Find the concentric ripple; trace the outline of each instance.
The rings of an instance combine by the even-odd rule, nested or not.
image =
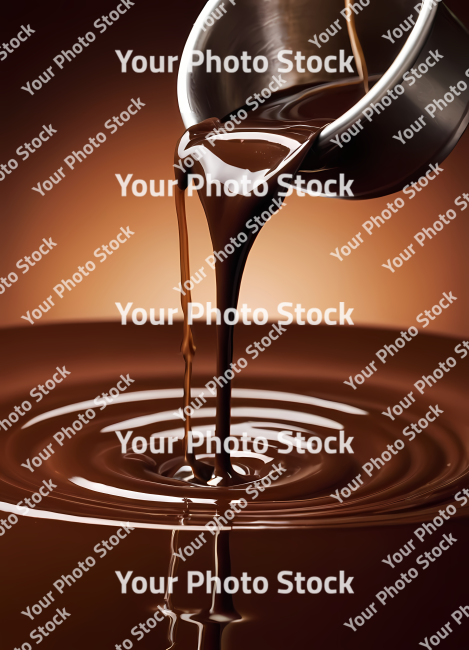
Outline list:
[[[183,466],[183,422],[178,413],[183,398],[180,388],[124,392],[101,411],[92,400],[62,406],[46,411],[3,434],[0,467],[0,508],[6,512],[22,513],[15,504],[36,491],[43,481],[51,479],[57,487],[29,516],[100,524],[127,521],[136,526],[169,529],[188,527],[201,528],[210,519],[244,498],[248,504],[231,522],[234,528],[360,525],[412,519],[450,499],[467,470],[467,444],[455,423],[445,414],[412,441],[401,434],[404,427],[422,417],[417,406],[392,422],[381,413],[389,401],[388,389],[364,405],[348,404],[341,399],[322,399],[310,394],[305,381],[304,393],[248,388],[233,389],[232,436],[239,441],[239,450],[232,452],[233,463],[239,472],[252,478],[251,487],[265,477],[280,463],[285,470],[281,477],[253,498],[246,490],[247,485],[230,488],[200,486],[189,483],[191,469]],[[215,397],[209,397],[206,406],[196,411],[193,418],[193,430],[202,446],[197,457],[208,462],[214,456],[205,445],[214,435]],[[325,453],[310,453],[318,447],[305,444],[313,436],[325,442],[327,438],[350,439],[354,453]],[[70,438],[65,437],[61,446],[53,436],[69,426],[88,409],[93,409],[97,415]],[[406,444],[400,452],[393,448],[392,458],[369,476],[362,467],[388,450],[398,438]],[[54,453],[32,472],[21,464],[27,460],[47,456],[47,446],[51,444]],[[282,433],[293,438],[300,434],[304,438],[287,453],[288,446],[279,439]],[[129,437],[126,453],[122,453],[121,443],[116,432]],[[263,437],[267,444],[254,446],[255,437]],[[200,395],[202,389],[193,389],[193,397]],[[342,503],[332,495],[341,494]],[[340,448],[334,441],[330,448]],[[111,384],[103,381],[103,389]]]

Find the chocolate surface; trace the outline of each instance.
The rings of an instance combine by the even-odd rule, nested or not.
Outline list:
[[[420,334],[382,373],[378,373],[354,393],[342,380],[358,371],[383,343],[395,339],[399,332],[355,328],[339,329],[318,326],[314,338],[306,327],[291,326],[274,348],[257,358],[236,380],[233,400],[233,426],[262,435],[281,429],[306,430],[320,436],[331,435],[331,429],[292,421],[295,416],[319,416],[341,423],[353,440],[354,455],[345,457],[285,455],[281,458],[272,439],[267,454],[285,464],[289,473],[231,521],[229,574],[268,577],[270,587],[266,595],[234,595],[223,611],[238,621],[223,625],[223,647],[257,648],[261,639],[274,647],[307,642],[313,630],[317,641],[353,649],[379,642],[383,648],[393,648],[404,632],[391,623],[400,615],[407,637],[417,643],[428,635],[429,617],[444,624],[453,610],[465,603],[465,536],[467,528],[463,507],[394,571],[380,561],[406,544],[421,523],[431,521],[467,483],[468,440],[463,424],[467,418],[467,373],[464,361],[393,423],[380,413],[403,398],[423,371],[428,373],[453,352],[458,340]],[[39,518],[22,517],[2,539],[6,556],[21,559],[26,574],[36,576],[36,586],[26,595],[17,579],[17,563],[3,563],[2,578],[9,586],[15,620],[28,633],[35,626],[19,612],[53,588],[51,584],[89,555],[96,557],[93,547],[128,522],[135,530],[81,579],[57,597],[57,607],[66,607],[72,616],[56,636],[78,650],[93,629],[94,638],[112,645],[130,637],[130,629],[167,604],[164,594],[122,595],[115,571],[133,571],[135,576],[164,576],[173,569],[180,578],[170,603],[179,620],[174,635],[180,647],[197,647],[197,628],[185,615],[199,616],[219,641],[220,627],[213,633],[212,597],[203,590],[187,595],[186,571],[213,571],[214,536],[206,532],[207,542],[186,562],[171,563],[171,535],[178,529],[177,548],[190,544],[216,512],[222,514],[242,488],[199,487],[162,477],[166,455],[150,454],[138,461],[124,456],[112,427],[127,431],[126,421],[132,418],[134,435],[177,435],[176,454],[183,456],[183,422],[174,418],[140,426],[133,418],[174,413],[182,398],[181,365],[175,356],[182,327],[162,329],[157,347],[151,325],[132,330],[114,324],[42,326],[34,330],[5,331],[5,370],[12,379],[2,398],[2,413],[6,413],[41,380],[52,351],[73,374],[20,423],[2,435],[1,502],[10,505],[37,491],[43,480],[53,480],[58,488],[38,506]],[[443,533],[452,533],[458,543],[419,577],[355,634],[342,624],[369,606],[379,589],[395,582],[401,571],[415,566],[416,557],[436,545]],[[343,570],[354,577],[355,595],[278,594],[276,576],[282,570],[325,577]],[[84,405],[60,416],[52,411],[88,400],[97,416],[62,447],[54,444],[55,454],[32,474],[20,464],[39,453],[60,429],[71,425]],[[341,505],[328,495],[347,485],[369,458],[378,456],[398,438],[404,439],[407,447]],[[127,396],[139,396],[141,391],[175,390],[174,397],[143,393],[142,400],[111,404],[101,412],[93,404],[94,397],[115,384],[124,368],[135,382]],[[194,385],[201,386],[214,374],[213,327],[195,325],[198,348]],[[410,443],[402,435],[403,427],[422,418],[435,403],[445,412],[438,421]],[[168,617],[138,647],[164,647],[171,629]],[[253,328],[238,326],[235,359],[253,340]],[[201,429],[215,426],[213,398],[196,423]],[[29,377],[15,373],[17,349],[30,357]],[[261,477],[268,471],[264,462],[249,457],[237,459]],[[18,625],[10,625],[4,642],[18,644]],[[175,497],[173,503],[128,497],[132,492],[156,498]],[[93,613],[103,599],[117,608],[107,607],[94,622]],[[463,626],[452,633],[453,644],[466,638]],[[443,612],[440,594],[447,587],[449,613]],[[256,328],[256,338],[267,334],[269,326]],[[24,427],[32,419],[42,415],[43,421]],[[262,414],[249,415],[252,408],[266,409]],[[383,640],[383,626],[390,630]],[[412,608],[412,620],[404,613]]]

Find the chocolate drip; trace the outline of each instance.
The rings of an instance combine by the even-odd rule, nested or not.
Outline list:
[[[357,68],[365,89],[365,93],[369,93],[369,85],[367,65],[359,38],[356,30],[355,15],[352,6],[354,4],[352,0],[345,0],[345,7],[351,10],[351,14],[347,22],[347,26],[349,37]]]
[[[191,328],[188,322],[188,306],[192,299],[190,290],[186,289],[181,295],[181,303],[184,316],[183,337],[181,348],[185,363],[183,408],[189,407],[191,394],[191,381],[193,361],[196,349]],[[179,230],[180,252],[181,280],[183,286],[190,278],[189,245],[185,205],[184,191],[176,187],[175,192],[176,207]],[[184,454],[184,459],[192,468],[195,478],[205,483],[212,477],[212,468],[196,460],[195,451],[189,451],[188,446],[191,418],[187,414],[184,427],[185,431]]]
[[[221,184],[227,180],[227,169],[233,177],[251,176],[268,179],[268,191],[265,197],[238,195],[227,197],[209,197],[205,188],[199,193],[206,215],[215,252],[221,250],[245,229],[249,219],[271,208],[275,198],[278,206],[283,200],[278,198],[278,178],[281,173],[290,173],[295,176],[321,128],[327,121],[327,115],[317,115],[321,110],[317,103],[318,88],[307,91],[293,88],[279,100],[275,96],[261,108],[259,116],[253,114],[224,135],[212,137],[207,144],[207,135],[211,132],[220,132],[224,125],[216,118],[209,119],[188,130],[176,145],[175,161],[196,151],[194,171],[203,175],[206,182],[212,177]],[[195,454],[188,452],[190,417],[185,420],[185,461],[192,467],[195,478],[206,483],[211,478],[217,478],[220,485],[240,484],[244,480],[234,471],[229,453],[224,450],[223,442],[230,434],[232,375],[234,325],[225,323],[223,316],[227,310],[236,309],[242,277],[247,258],[255,238],[253,232],[246,232],[247,240],[226,260],[216,265],[217,306],[222,315],[221,323],[217,325],[217,376],[222,384],[217,391],[216,432],[222,443],[222,449],[215,457],[214,475],[212,468],[196,460]],[[182,285],[190,279],[189,262],[189,248],[183,190],[187,187],[187,174],[177,172],[176,206],[179,225]],[[192,366],[195,348],[187,314],[191,294],[189,290],[180,295],[184,316],[184,329],[182,351],[185,361],[184,390],[184,408],[189,407]],[[357,67],[365,92],[369,90],[367,66],[358,36],[352,10],[348,26],[348,32]],[[334,102],[343,110],[349,109],[347,91],[358,82],[352,80],[330,86]],[[279,146],[279,136],[299,146]],[[308,119],[297,120],[304,104]],[[351,0],[345,0],[345,8],[351,8]],[[340,95],[341,88],[347,92]]]
[[[320,130],[321,125],[310,119],[306,125],[263,118],[248,119],[228,135],[215,135],[209,144],[206,137],[212,130],[224,127],[220,120],[210,119],[189,130],[181,139],[176,149],[176,156],[188,156],[197,151],[203,160],[194,164],[193,170],[208,179],[222,179],[228,168],[234,179],[241,185],[243,178],[248,178],[256,189],[264,181],[268,188],[265,196],[256,196],[254,191],[234,196],[209,196],[206,187],[199,193],[207,218],[214,250],[222,250],[242,233],[246,236],[245,242],[234,247],[234,251],[215,267],[217,287],[217,306],[222,315],[221,322],[217,326],[217,377],[223,377],[217,392],[216,432],[222,443],[222,451],[216,454],[214,474],[220,485],[237,484],[245,480],[233,470],[230,455],[223,450],[223,441],[230,436],[231,384],[229,377],[232,373],[234,326],[225,322],[223,316],[228,309],[236,309],[242,277],[248,255],[258,233],[245,226],[250,219],[267,211],[277,211],[284,198],[278,196],[280,188],[278,181],[280,174],[289,174],[294,177]],[[183,271],[183,282],[190,277],[189,270],[187,232],[182,195],[183,190],[178,190],[177,199],[179,225],[181,234],[181,267]],[[185,391],[185,407],[189,404],[190,375],[193,355],[189,350],[191,338],[187,317],[187,307],[190,297],[190,293],[182,297],[185,318],[183,347],[186,356]],[[198,478],[202,477],[200,465],[186,455]],[[180,185],[187,186],[187,178],[180,178]],[[190,429],[186,420],[186,436]]]

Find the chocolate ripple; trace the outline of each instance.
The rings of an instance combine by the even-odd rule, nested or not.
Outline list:
[[[304,393],[263,389],[263,379],[258,377],[255,388],[234,388],[231,435],[240,440],[243,434],[265,437],[269,447],[262,453],[254,451],[251,443],[246,450],[232,453],[232,465],[254,482],[266,477],[275,465],[282,463],[287,472],[254,500],[245,492],[246,485],[233,487],[201,486],[190,483],[190,468],[184,468],[183,423],[176,413],[181,404],[182,388],[124,392],[101,412],[91,400],[64,403],[33,417],[3,434],[0,467],[0,509],[10,512],[19,512],[15,504],[37,489],[43,480],[51,479],[58,487],[29,516],[100,524],[127,521],[136,526],[168,529],[192,527],[199,530],[210,519],[244,497],[249,504],[233,519],[233,528],[369,525],[419,519],[449,501],[467,472],[467,445],[460,427],[447,413],[411,442],[402,435],[402,429],[419,418],[418,409],[407,411],[393,423],[380,412],[393,402],[396,386],[375,387],[372,405],[367,394],[363,402],[346,403],[339,377],[329,382],[328,395],[337,394],[335,399],[314,396],[305,380],[296,382],[296,390],[303,385]],[[329,436],[351,436],[354,454],[309,454],[304,445],[288,454],[279,453],[286,448],[279,440],[279,434],[286,431],[325,439]],[[192,428],[207,437],[215,434],[215,397],[208,397],[207,406],[195,412]],[[77,415],[92,407],[97,415],[71,439],[65,438],[61,448],[52,436],[63,427],[70,427]],[[369,478],[361,467],[372,458],[377,458],[398,439],[405,441],[405,448]],[[166,453],[132,454],[130,442],[136,436],[165,445]],[[20,464],[39,455],[51,442],[55,453],[32,473]],[[341,503],[329,495],[348,487],[360,473],[363,484]],[[115,431],[125,432],[134,431],[124,456]],[[212,455],[205,453],[205,443],[196,458],[210,463]],[[103,391],[114,383],[114,375],[100,381]],[[186,480],[175,478],[167,468],[177,469]],[[168,441],[175,438],[173,455],[168,453]],[[433,391],[432,397],[436,402],[445,396]],[[199,395],[202,389],[193,389],[192,397]],[[73,386],[69,385],[67,397],[74,393]]]

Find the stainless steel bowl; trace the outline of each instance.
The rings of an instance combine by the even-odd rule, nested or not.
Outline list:
[[[314,148],[302,166],[303,170],[323,169],[309,174],[321,181],[343,177],[354,180],[354,198],[369,198],[397,191],[426,171],[431,163],[441,163],[458,141],[468,123],[469,90],[464,92],[431,119],[424,108],[435,99],[443,97],[451,85],[469,78],[464,74],[469,66],[469,33],[443,3],[424,0],[419,14],[415,11],[416,0],[369,1],[355,17],[357,29],[371,75],[380,78],[368,94],[348,111],[336,117],[323,131]],[[349,57],[352,53],[345,22],[340,13],[344,7],[343,0],[237,0],[235,5],[225,0],[225,12],[217,21],[209,18],[221,4],[220,0],[210,0],[194,24],[182,56],[178,80],[178,99],[181,115],[186,128],[210,117],[224,118],[243,106],[249,96],[268,86],[279,65],[277,57],[280,50],[300,51],[305,55],[335,56],[343,49]],[[331,141],[351,129],[367,107],[381,101],[396,84],[402,83],[404,73],[424,62],[429,52],[437,50],[444,56],[424,77],[411,87],[378,118],[369,123],[365,118],[366,138],[355,136],[345,147]],[[269,60],[267,72],[207,72],[205,65],[190,69],[194,51],[209,52],[222,58],[231,55],[239,57],[245,50],[253,57],[261,55]],[[311,84],[327,84],[351,77],[349,72],[299,72],[294,69],[282,76],[286,88]],[[402,131],[423,114],[427,123],[421,134],[402,144],[392,136]],[[393,43],[381,35],[400,26],[410,15],[415,23],[413,29]],[[322,33],[339,18],[342,29],[319,48],[309,40]]]

